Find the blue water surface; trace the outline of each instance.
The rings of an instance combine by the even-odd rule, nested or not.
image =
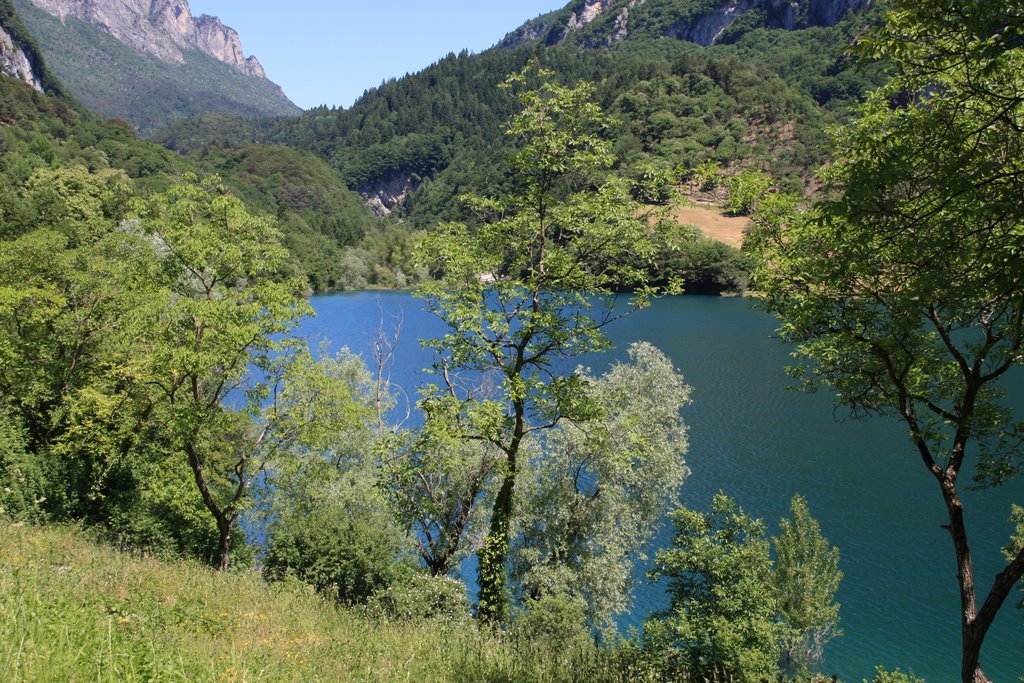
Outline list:
[[[830,643],[822,670],[851,683],[871,678],[875,665],[912,671],[933,683],[959,680],[959,603],[951,540],[943,527],[945,510],[935,482],[925,470],[899,424],[883,417],[857,422],[834,410],[831,395],[792,391],[784,370],[790,351],[772,336],[777,322],[744,299],[688,296],[666,298],[608,328],[617,350],[583,361],[597,371],[622,357],[630,341],[648,340],[669,355],[693,389],[693,402],[683,412],[691,440],[687,460],[692,472],[682,489],[681,504],[704,510],[719,489],[736,498],[748,513],[765,519],[773,533],[794,492],[805,496],[825,535],[840,549],[844,576],[839,595],[844,636]],[[387,332],[401,326],[391,378],[415,401],[417,387],[432,378],[425,372],[434,357],[418,340],[439,335],[444,328],[412,294],[363,292],[312,298],[317,316],[303,323],[301,333],[336,350],[344,346],[367,357],[371,339],[382,325]],[[980,588],[985,591],[1004,561],[999,550],[1012,533],[1008,519],[1011,502],[1024,503],[1024,487],[1019,480],[995,490],[965,493],[965,506]],[[1012,606],[1023,596],[1016,594],[1009,599],[987,639],[981,663],[993,681],[1010,683],[1024,674],[1024,614]],[[645,613],[665,606],[663,588],[640,582],[630,623],[641,624]],[[654,541],[657,548],[670,543],[671,529],[664,525]],[[1015,399],[1024,415],[1023,391]]]

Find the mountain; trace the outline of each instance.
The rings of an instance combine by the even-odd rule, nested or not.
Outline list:
[[[103,116],[127,120],[146,136],[175,120],[210,112],[228,113],[246,117],[293,115],[302,111],[288,99],[279,86],[269,81],[257,58],[245,56],[238,34],[215,17],[204,15],[194,18],[186,0],[14,0],[14,6],[37,41],[50,67],[75,97]]]
[[[12,238],[54,218],[45,205],[38,206],[26,197],[26,189],[40,173],[58,183],[76,183],[89,176],[119,183],[129,195],[119,195],[122,202],[130,195],[142,196],[167,189],[188,172],[200,176],[219,174],[226,189],[241,198],[251,210],[274,215],[291,256],[287,266],[291,273],[305,275],[313,291],[340,288],[349,281],[345,268],[345,250],[360,249],[371,256],[384,263],[393,253],[378,221],[358,196],[346,188],[343,178],[323,160],[310,153],[268,144],[230,149],[205,149],[187,159],[145,139],[140,139],[130,125],[121,120],[106,120],[69,95],[58,79],[51,74],[35,41],[10,0],[0,0],[0,240]],[[378,278],[388,274],[381,268]]]
[[[237,32],[223,25],[219,18],[205,15],[193,19],[188,3],[181,0],[133,0],[119,2],[98,0],[31,0],[36,6],[59,18],[73,17],[97,26],[138,51],[150,54],[166,62],[181,64],[185,62],[185,50],[197,49],[227,64],[248,75],[265,78],[265,72],[255,57],[245,58]]]
[[[685,40],[704,46],[735,41],[741,34],[757,28],[795,29],[834,26],[850,14],[865,9],[871,0],[575,0],[563,9],[549,13],[529,22],[507,35],[500,45],[505,48],[531,44],[552,45],[566,43],[589,47],[609,47],[629,38],[673,38]]]
[[[399,217],[421,228],[464,217],[458,197],[469,190],[501,193],[505,181],[500,168],[512,142],[503,134],[504,123],[517,106],[514,97],[498,85],[529,62],[537,59],[564,84],[586,79],[596,85],[599,104],[621,122],[613,132],[620,174],[632,179],[663,177],[710,161],[732,174],[749,167],[767,171],[791,190],[814,189],[809,180],[822,158],[825,129],[841,120],[876,78],[871,68],[855,69],[845,51],[875,13],[848,11],[864,4],[861,0],[735,0],[726,4],[704,0],[576,0],[561,10],[528,23],[496,47],[478,54],[450,54],[422,71],[372,88],[349,109],[315,108],[296,118],[248,121],[214,116],[178,122],[153,137],[176,151],[194,150],[210,144],[275,143],[313,151],[329,162],[378,214]],[[722,14],[736,16],[727,39],[706,47],[683,36]],[[626,28],[619,39],[608,41],[607,35],[617,26]],[[773,9],[793,19],[784,21],[767,11]],[[552,43],[544,36],[561,35]]]

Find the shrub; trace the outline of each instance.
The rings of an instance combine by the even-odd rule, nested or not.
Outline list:
[[[408,621],[439,618],[454,621],[468,620],[470,616],[470,604],[465,586],[459,581],[443,576],[433,576],[420,572],[414,572],[401,579],[393,582],[374,593],[368,602],[370,611],[386,617]]]
[[[563,595],[545,595],[535,599],[527,600],[515,626],[515,634],[535,647],[546,648],[551,652],[563,655],[586,652],[593,647],[593,641],[585,625],[584,605],[581,599]]]
[[[898,669],[892,672],[886,671],[882,666],[877,667],[874,679],[872,679],[872,683],[924,683],[925,680],[912,674],[904,674]]]
[[[16,521],[31,522],[42,522],[45,516],[41,506],[45,501],[45,476],[36,458],[27,451],[27,441],[21,425],[5,412],[0,411],[0,515]]]
[[[265,568],[268,578],[276,581],[290,575],[308,583],[324,594],[346,604],[364,604],[377,592],[386,588],[411,570],[403,536],[396,531],[386,510],[370,497],[361,503],[356,500],[336,500],[319,504],[308,510],[293,511],[278,519],[270,526]]]

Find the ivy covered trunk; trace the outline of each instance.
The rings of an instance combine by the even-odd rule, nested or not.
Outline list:
[[[489,531],[478,554],[479,616],[484,621],[492,623],[502,623],[507,617],[508,609],[506,589],[506,563],[510,546],[510,522],[512,514],[515,477],[514,470],[506,475],[495,501]]]

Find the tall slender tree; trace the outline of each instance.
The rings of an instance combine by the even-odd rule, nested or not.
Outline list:
[[[782,639],[782,666],[790,674],[805,673],[823,658],[825,645],[841,632],[838,627],[840,606],[834,599],[843,575],[839,568],[839,550],[833,546],[821,535],[819,524],[810,514],[806,500],[797,494],[791,501],[790,515],[780,521],[780,533],[771,539],[776,552],[775,569],[775,586],[780,602],[780,613],[786,629]]]
[[[267,445],[279,435],[274,432],[281,420],[253,421],[270,395],[273,377],[280,377],[287,367],[277,355],[288,347],[286,334],[309,308],[300,298],[304,288],[299,281],[278,279],[285,252],[269,219],[249,214],[238,200],[221,192],[215,180],[199,183],[193,178],[163,194],[152,197],[140,205],[138,215],[161,257],[163,287],[155,293],[147,321],[137,329],[136,375],[142,377],[172,447],[186,459],[204,505],[215,520],[218,532],[218,565],[227,569],[232,537],[239,518],[248,503],[251,486],[264,461]]]
[[[1008,550],[1008,564],[993,578],[986,594],[977,582],[960,475],[974,471],[981,486],[998,485],[1018,476],[1023,464],[1021,441],[1024,429],[999,400],[1001,382],[1024,357],[1024,74],[1024,1],[958,2],[951,0],[898,0],[892,3],[884,25],[859,44],[862,54],[887,61],[893,76],[861,108],[856,119],[839,133],[836,160],[826,176],[832,197],[810,213],[762,225],[758,281],[767,308],[782,317],[782,337],[797,344],[797,354],[810,361],[797,370],[810,386],[827,384],[838,390],[838,400],[861,415],[894,415],[907,425],[914,450],[941,494],[954,557],[959,591],[963,683],[986,683],[981,663],[982,645],[996,614],[1024,573],[1024,549],[1018,537]]]
[[[477,222],[444,225],[426,240],[427,264],[442,278],[422,291],[428,308],[448,326],[445,336],[423,342],[437,350],[436,370],[440,380],[422,401],[430,420],[455,425],[464,437],[491,443],[500,453],[489,529],[479,551],[479,613],[484,619],[498,621],[506,617],[506,577],[515,487],[525,441],[566,416],[582,420],[595,408],[581,389],[581,379],[562,365],[569,359],[609,347],[603,329],[624,312],[615,306],[615,289],[636,289],[629,307],[639,306],[651,292],[645,288],[643,263],[654,251],[644,221],[625,184],[605,172],[613,159],[609,142],[601,136],[611,121],[591,99],[594,87],[585,83],[569,88],[552,82],[551,73],[529,69],[509,78],[507,85],[518,90],[522,110],[510,120],[507,132],[520,145],[510,162],[515,192],[498,199],[474,197],[468,201],[481,214]],[[460,371],[483,374],[492,380],[494,389],[486,400],[470,400],[459,384]],[[539,85],[524,90],[528,81],[539,78]]]

